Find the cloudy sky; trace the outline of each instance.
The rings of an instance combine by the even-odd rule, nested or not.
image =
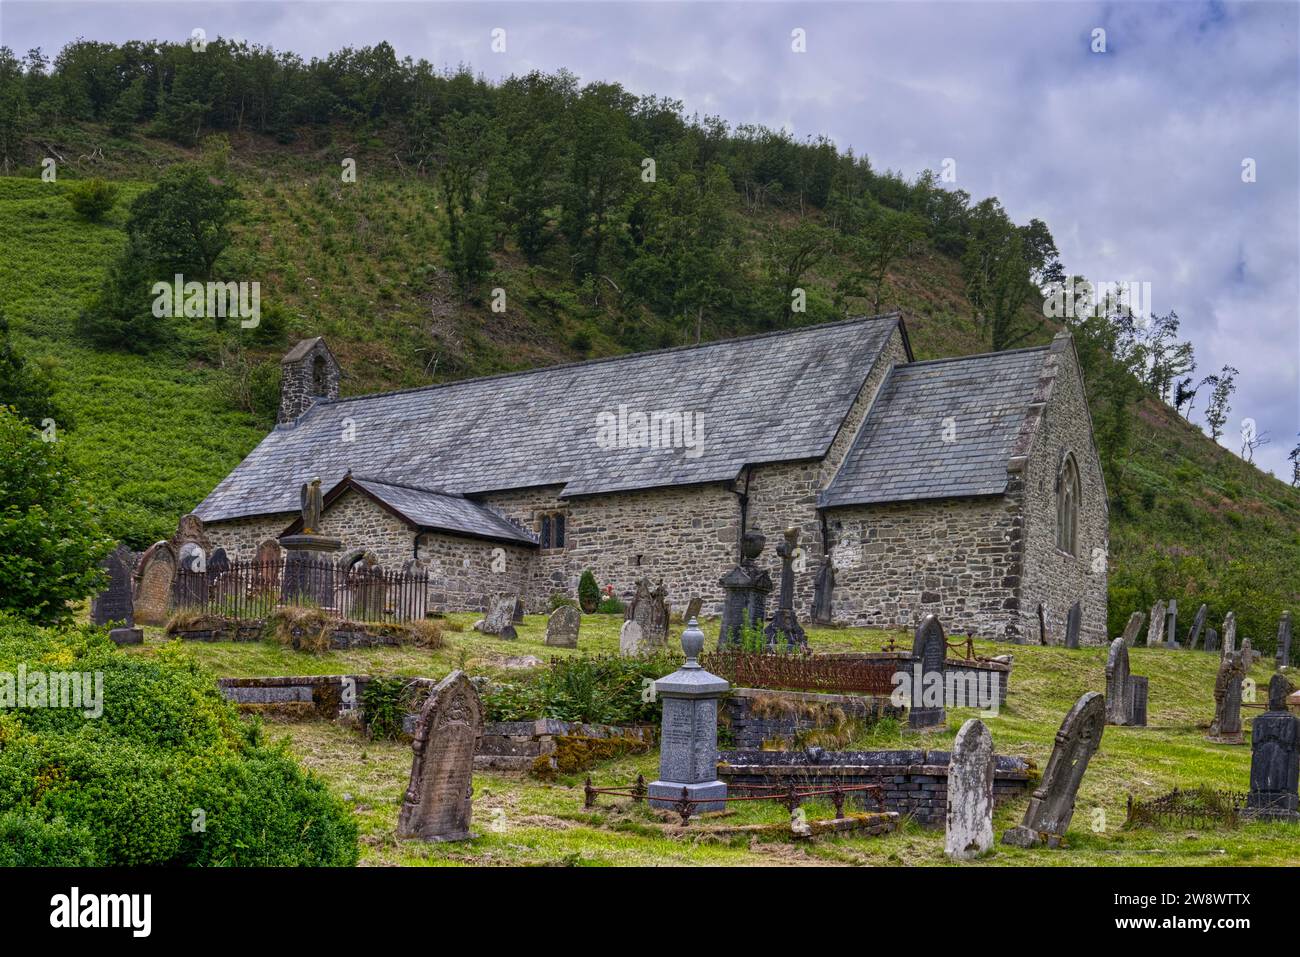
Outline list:
[[[59,3],[0,0],[0,42],[21,54],[36,45],[51,53],[76,36],[108,41],[185,38],[195,29],[294,50],[307,57],[387,39],[402,54],[449,66],[465,63],[489,77],[566,67],[585,79],[618,80],[633,91],[677,97],[689,111],[790,129],[798,137],[820,133],[908,176],[954,159],[958,185],[977,198],[996,194],[1016,220],[1045,219],[1055,235],[1066,269],[1095,280],[1149,282],[1154,311],[1176,310],[1199,358],[1198,377],[1229,363],[1241,371],[1226,445],[1239,450],[1238,425],[1248,417],[1273,440],[1255,456],[1261,465],[1289,478],[1286,456],[1300,429],[1300,120],[1297,4],[1291,2],[961,3],[624,3],[232,2]],[[806,53],[792,51],[791,33],[800,28],[806,35]],[[492,31],[505,29],[505,52],[492,52]],[[1242,182],[1245,160],[1254,160],[1255,182]],[[1104,30],[1105,52],[1093,52],[1097,29]]]

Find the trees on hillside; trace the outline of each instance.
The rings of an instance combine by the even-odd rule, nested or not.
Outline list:
[[[1211,386],[1211,391],[1204,414],[1211,438],[1217,441],[1222,435],[1229,415],[1231,397],[1235,390],[1235,378],[1239,371],[1228,365],[1224,365],[1219,373],[1206,376],[1201,384]]]
[[[10,407],[17,416],[33,426],[42,427],[45,420],[53,420],[65,429],[68,424],[65,415],[53,398],[53,376],[48,368],[31,364],[12,344],[8,319],[0,306],[0,407]]]
[[[970,232],[962,258],[962,270],[968,297],[977,310],[977,320],[988,332],[991,351],[997,351],[1021,345],[1040,330],[1044,323],[1027,319],[1023,309],[1035,289],[1031,279],[1031,263],[1034,254],[1027,253],[1024,234],[1011,221],[996,198],[988,198],[977,204],[969,213]]]

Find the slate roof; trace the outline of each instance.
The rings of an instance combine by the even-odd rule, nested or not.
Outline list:
[[[999,494],[1005,492],[1012,449],[1038,385],[1049,347],[1044,346],[992,354],[912,363],[895,367],[882,387],[838,474],[818,499],[821,507]],[[956,441],[944,443],[944,420],[952,417]]]
[[[206,522],[298,510],[300,483],[317,476],[328,489],[351,469],[390,483],[458,496],[558,484],[567,496],[735,479],[745,464],[822,458],[878,356],[901,321],[896,313],[680,348],[546,368],[396,392],[318,402],[292,426],[272,431],[195,510]],[[692,457],[682,448],[602,448],[597,445],[599,413],[618,415],[621,405],[632,411],[694,412],[703,416],[702,454]]]
[[[536,545],[536,536],[486,508],[463,497],[402,486],[353,476],[352,484],[390,509],[412,525],[425,530],[447,531],[481,538]]]

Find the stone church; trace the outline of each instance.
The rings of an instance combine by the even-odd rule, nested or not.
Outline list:
[[[736,563],[742,534],[757,530],[768,538],[758,562],[777,577],[775,545],[789,526],[802,532],[796,562],[796,611],[810,618],[819,580],[824,620],[875,627],[909,626],[933,611],[952,633],[1031,643],[1062,643],[1072,606],[1079,605],[1081,643],[1101,643],[1106,637],[1108,511],[1106,493],[1075,349],[1064,333],[1047,346],[957,358],[915,362],[902,316],[893,313],[735,339],[371,395],[339,397],[340,366],[322,338],[300,341],[283,359],[279,424],[197,507],[211,541],[234,558],[251,558],[261,541],[294,532],[301,484],[319,477],[325,490],[321,533],[343,539],[345,563],[368,549],[388,568],[421,567],[430,575],[429,608],[480,611],[495,594],[518,591],[530,611],[544,611],[555,592],[573,596],[584,568],[622,598],[643,578],[664,583],[677,610],[698,595],[707,614],[721,608],[720,578]]]

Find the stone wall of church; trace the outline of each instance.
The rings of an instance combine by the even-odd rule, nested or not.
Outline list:
[[[214,550],[219,547],[224,548],[230,560],[253,560],[258,544],[268,539],[275,539],[298,517],[298,513],[282,513],[269,516],[259,516],[205,524],[205,532]]]
[[[1003,496],[896,503],[836,508],[826,512],[836,543],[833,556],[836,564],[833,615],[835,620],[875,628],[913,627],[927,613],[937,614],[950,636],[970,632],[980,637],[1014,641],[1024,631],[1017,597],[1020,577],[1022,515],[1018,493]]]
[[[1068,340],[1056,339],[1045,368],[1044,392],[1048,396],[1036,429],[1025,470],[1026,504],[1026,561],[1021,603],[1024,618],[1033,624],[1027,633],[1031,642],[1038,642],[1037,607],[1043,604],[1048,644],[1064,644],[1067,616],[1074,601],[1081,602],[1080,643],[1101,644],[1107,640],[1107,595],[1108,505],[1100,461],[1095,450],[1082,379],[1074,350]],[[1071,555],[1057,548],[1057,479],[1064,455],[1072,452],[1079,470],[1081,500],[1079,505],[1075,555]]]

